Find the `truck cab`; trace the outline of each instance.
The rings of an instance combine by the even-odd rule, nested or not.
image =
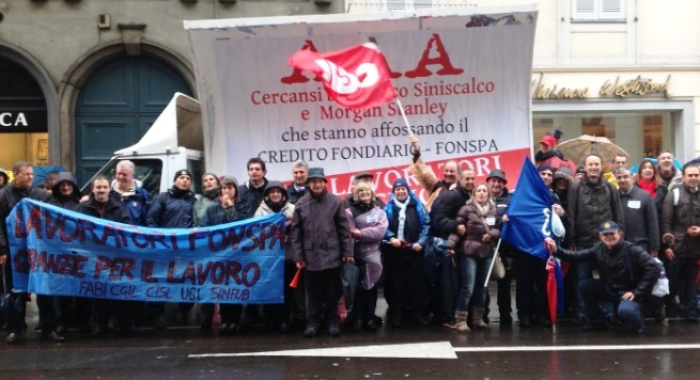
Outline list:
[[[152,198],[161,192],[167,191],[172,186],[174,175],[177,171],[185,168],[193,174],[191,190],[200,195],[202,191],[202,184],[201,179],[205,169],[203,150],[203,135],[200,105],[198,101],[181,93],[175,93],[172,99],[150,128],[138,143],[115,152],[113,157],[95,175],[102,175],[112,180],[116,178],[116,165],[123,160],[131,160],[135,165],[134,178],[149,192]],[[83,194],[88,193],[92,178],[80,189]]]

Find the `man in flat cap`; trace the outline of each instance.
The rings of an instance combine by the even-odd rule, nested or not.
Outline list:
[[[642,333],[644,326],[644,318],[641,305],[644,298],[650,296],[652,289],[660,274],[660,268],[649,254],[640,246],[624,240],[620,227],[615,221],[605,221],[599,227],[599,242],[592,247],[587,249],[576,251],[567,250],[557,246],[556,242],[550,238],[546,238],[545,242],[552,255],[567,261],[583,262],[590,261],[596,264],[600,274],[599,279],[587,279],[581,282],[580,287],[589,321],[583,325],[583,331],[600,330],[606,329],[605,318],[600,305],[606,302],[612,303],[619,319],[623,322],[631,325],[637,333]]]

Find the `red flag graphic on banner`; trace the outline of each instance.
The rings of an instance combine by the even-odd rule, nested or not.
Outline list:
[[[397,94],[391,82],[390,71],[382,54],[375,43],[367,43],[338,51],[326,53],[319,53],[308,50],[301,50],[292,55],[287,62],[291,67],[314,73],[322,78],[325,90],[335,102],[347,108],[356,109],[370,108],[383,105],[396,98]]]

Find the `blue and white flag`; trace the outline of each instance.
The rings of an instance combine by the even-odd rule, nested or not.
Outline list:
[[[549,189],[545,185],[533,163],[526,157],[523,164],[516,188],[510,202],[507,213],[509,221],[504,224],[501,233],[501,238],[519,250],[536,256],[546,261],[549,253],[544,244],[544,238],[552,236],[552,206],[554,202]]]

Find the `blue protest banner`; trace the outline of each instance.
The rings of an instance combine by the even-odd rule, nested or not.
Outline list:
[[[188,229],[156,229],[105,221],[29,199],[23,199],[6,218],[10,248],[14,290],[18,292],[30,292],[39,294],[142,301],[214,303],[283,303],[284,257],[285,220],[281,213],[213,227]]]

